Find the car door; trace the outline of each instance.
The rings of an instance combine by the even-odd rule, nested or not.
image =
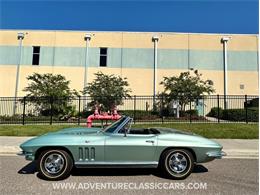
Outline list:
[[[157,135],[152,134],[146,135],[141,135],[127,134],[126,136],[123,134],[115,133],[117,134],[111,134],[106,137],[105,142],[105,161],[110,162],[110,161],[117,162],[151,162],[155,161],[154,159],[156,147],[157,145]]]

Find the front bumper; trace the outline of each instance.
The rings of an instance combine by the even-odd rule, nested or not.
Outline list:
[[[221,159],[222,157],[228,155],[223,151],[214,151],[212,152],[208,152],[207,155],[208,157],[213,158]]]
[[[21,151],[18,153],[16,154],[20,156],[25,156],[25,159],[28,160],[33,161],[34,160],[34,156],[32,152]]]

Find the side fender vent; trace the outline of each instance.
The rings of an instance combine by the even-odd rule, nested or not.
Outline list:
[[[94,161],[95,159],[95,148],[93,147],[90,148],[86,147],[82,148],[84,147],[79,147],[78,152],[78,157],[79,161]]]
[[[91,158],[90,156],[92,162],[93,161],[95,160],[95,148],[93,147],[91,147]]]

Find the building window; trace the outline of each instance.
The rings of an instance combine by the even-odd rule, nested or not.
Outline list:
[[[32,65],[39,65],[40,55],[40,46],[33,46],[33,54],[32,61]]]
[[[107,65],[107,48],[100,48],[100,67],[106,67]]]

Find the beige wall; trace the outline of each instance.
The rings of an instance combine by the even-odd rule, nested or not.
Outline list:
[[[106,74],[113,74],[118,75],[123,77],[127,77],[129,83],[132,90],[132,94],[137,95],[153,95],[153,69],[144,69],[126,68],[122,69],[118,68],[103,68],[103,71],[99,68],[88,68],[88,82],[90,82],[95,78],[94,73],[101,71]],[[60,74],[64,75],[67,79],[71,81],[70,87],[78,90],[82,90],[83,86],[84,74],[84,67],[62,67],[32,66],[21,66],[20,73],[19,87],[19,91],[18,95],[22,96],[26,94],[22,91],[28,84],[26,77],[34,72],[43,73],[47,73]],[[254,71],[228,71],[228,94],[231,95],[257,95],[259,87],[258,84],[258,73]],[[16,73],[16,66],[5,65],[3,66],[0,65],[0,96],[14,96],[15,83]],[[216,90],[215,94],[223,94],[223,71],[208,71],[202,70],[200,71],[203,75],[203,79],[211,79],[214,83],[214,87]],[[159,83],[163,78],[165,76],[169,76],[178,75],[182,72],[187,70],[162,69],[158,69],[158,90],[162,92],[163,88]],[[240,84],[244,84],[245,87],[242,91],[240,88]],[[241,78],[243,78],[243,82],[241,82]]]
[[[258,51],[258,35],[251,35],[211,34],[200,34],[178,33],[155,33],[117,32],[88,32],[93,36],[90,43],[91,47],[96,47],[125,48],[153,48],[152,36],[158,35],[160,39],[158,46],[160,48],[184,49],[188,48],[192,49],[213,50],[223,50],[223,45],[221,42],[221,38],[225,36],[232,38],[229,44],[229,50]],[[2,30],[0,33],[0,45],[18,45],[17,32],[24,32],[25,36],[23,43],[24,46],[41,45],[41,46],[74,47],[85,47],[86,42],[84,40],[84,36],[87,32],[58,31],[30,31],[26,30],[16,31],[8,31]]]
[[[236,51],[258,51],[258,35],[232,35],[200,34],[178,33],[145,33],[123,32],[88,32],[93,35],[90,44],[91,47],[132,48],[153,48],[152,36],[156,34],[160,37],[158,48],[185,49],[214,50],[223,50],[223,45],[220,40],[224,36],[228,36],[232,38],[228,45],[228,49]],[[86,32],[54,31],[30,31],[26,30],[16,31],[10,31],[0,30],[0,45],[7,46],[18,46],[17,32],[26,32],[23,42],[23,46],[30,46],[35,45],[57,47],[85,47],[84,36]],[[88,83],[94,78],[94,73],[100,71],[109,74],[116,74],[123,77],[127,77],[134,95],[152,95],[153,87],[153,70],[142,68],[104,68],[100,67],[98,68],[88,68]],[[84,67],[61,67],[22,65],[20,70],[19,91],[18,95],[21,96],[25,95],[22,89],[28,85],[26,77],[34,72],[43,73],[47,73],[61,74],[71,81],[71,87],[80,90],[83,88],[83,81]],[[258,71],[228,71],[228,94],[243,94],[254,95],[259,94]],[[0,96],[14,96],[16,73],[16,65],[10,65],[0,64]],[[209,70],[200,70],[204,79],[209,79],[213,80],[216,94],[223,94],[223,71]],[[188,70],[174,69],[158,69],[158,84],[164,76],[178,75],[180,72]],[[240,90],[240,84],[244,84],[245,90]],[[158,85],[158,90],[162,90],[162,86]]]

